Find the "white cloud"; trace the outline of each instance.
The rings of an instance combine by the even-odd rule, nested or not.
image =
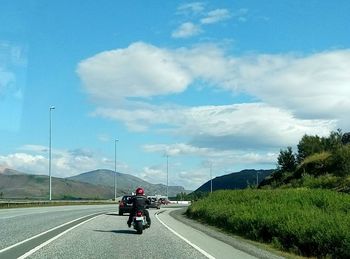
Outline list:
[[[27,63],[25,52],[25,48],[14,44],[12,42],[4,41],[0,40],[0,100],[5,97],[10,98],[21,100],[23,93],[18,84],[17,79],[19,73],[23,71],[26,67]]]
[[[183,4],[178,7],[177,13],[185,16],[189,21],[181,24],[177,29],[173,31],[171,36],[174,38],[187,38],[198,35],[204,32],[205,26],[224,21],[232,17],[236,17],[238,21],[243,22],[247,21],[246,15],[248,11],[247,9],[240,9],[236,12],[231,14],[228,9],[218,9],[212,10],[208,12],[204,12],[205,8],[204,3],[200,2],[195,2],[193,3]]]
[[[240,56],[230,55],[223,49],[214,45],[198,45],[191,48],[167,49],[143,43],[135,43],[126,48],[102,53],[80,63],[78,71],[84,86],[92,99],[100,101],[93,115],[123,122],[132,131],[149,131],[180,137],[181,143],[169,145],[152,143],[143,147],[144,151],[151,152],[166,153],[172,156],[190,156],[213,160],[223,165],[221,169],[229,168],[233,165],[242,165],[236,171],[246,167],[254,168],[257,166],[273,168],[278,150],[289,145],[295,146],[303,134],[317,134],[323,136],[339,127],[350,126],[346,113],[350,108],[350,49],[333,50],[305,55],[298,55],[293,53],[281,54],[253,54]],[[207,91],[221,89],[235,93],[246,93],[254,98],[257,102],[217,106],[185,107],[173,104],[150,105],[153,96],[180,93],[199,82],[203,83]],[[147,168],[143,177],[157,172],[155,168]],[[179,83],[173,83],[173,77],[182,78]],[[201,169],[186,170],[189,174]],[[124,100],[116,105],[111,101]],[[184,172],[183,168],[177,168],[178,172]],[[164,62],[169,65],[162,68]],[[140,97],[132,99],[128,97]]]
[[[248,9],[244,8],[242,8],[237,11],[232,13],[232,17],[236,18],[239,22],[245,22],[249,19],[247,17],[248,11]]]
[[[169,185],[174,185],[183,186],[187,190],[194,190],[204,183],[204,182],[208,180],[208,169],[203,167],[199,167],[186,170],[183,169],[183,165],[180,163],[175,163],[171,157],[169,160],[168,177],[169,175]],[[163,165],[153,165],[155,166],[144,167],[138,175],[142,179],[149,182],[154,183],[156,178],[156,183],[166,184],[167,178],[166,167]]]
[[[77,73],[81,79],[86,90],[94,100],[99,100],[106,102],[121,100],[130,97],[148,97],[178,93],[185,91],[195,79],[202,79],[217,83],[231,80],[230,76],[231,60],[226,57],[224,51],[213,45],[202,45],[189,49],[188,48],[172,49],[159,48],[149,44],[139,42],[131,44],[128,48],[123,49],[119,49],[103,52],[80,62],[77,69]]]
[[[291,112],[261,103],[251,103],[247,104],[240,104],[221,106],[207,106],[192,108],[177,108],[173,107],[169,108],[148,105],[146,111],[144,108],[131,110],[107,109],[99,108],[96,115],[112,119],[117,119],[123,121],[131,130],[138,129],[146,130],[155,125],[160,125],[165,124],[170,126],[164,129],[169,133],[187,136],[190,140],[191,145],[202,148],[210,147],[217,149],[233,149],[238,148],[249,149],[265,147],[278,147],[290,145],[294,145],[305,133],[310,134],[327,135],[330,131],[336,127],[336,121],[330,120],[322,120],[300,119],[295,118]]]
[[[169,145],[163,144],[152,144],[144,145],[143,148],[146,152],[154,152],[171,156],[184,155],[184,156],[191,155],[199,155],[201,156],[208,155],[210,149],[206,148],[200,148],[192,146],[187,144],[182,143],[178,143],[176,144]]]
[[[28,172],[36,174],[44,174],[45,171],[47,171],[47,158],[41,155],[33,155],[25,153],[16,153],[12,154],[6,155],[1,155],[0,158],[0,162],[4,167],[24,172]]]
[[[229,10],[225,9],[216,9],[209,12],[208,12],[207,16],[203,18],[200,20],[202,24],[211,24],[223,21],[229,19],[231,16]]]
[[[223,169],[233,164],[237,164],[237,163],[249,165],[254,164],[266,164],[271,165],[276,162],[277,154],[273,152],[264,151],[260,152],[248,151],[234,147],[230,149],[226,150],[220,150],[213,148],[202,148],[183,143],[178,143],[176,144],[154,144],[144,145],[143,148],[146,152],[165,154],[169,155],[170,157],[181,156],[194,156],[201,157],[208,167],[208,163],[210,163],[217,167],[221,167]]]
[[[105,134],[98,134],[97,137],[98,140],[102,142],[109,142],[111,139],[109,135]]]
[[[344,50],[335,50],[312,54],[308,56],[286,55],[258,55],[240,58],[235,61],[231,68],[231,72],[232,78],[228,84],[222,84],[226,89],[235,90],[238,88],[251,94],[272,105],[285,108],[294,111],[295,115],[311,118],[339,118],[339,116],[347,114],[350,107],[350,50],[346,49]]]
[[[62,150],[52,149],[52,176],[63,177],[71,176],[99,168],[112,168],[112,163],[102,157],[96,155],[91,151],[82,149],[68,150]],[[45,147],[37,145],[26,145],[18,149],[25,151],[6,155],[0,155],[0,164],[4,167],[13,169],[27,173],[34,174],[39,174],[46,175],[48,172],[48,156]]]
[[[193,3],[188,3],[180,5],[177,9],[179,14],[185,14],[189,13],[192,14],[196,14],[200,13],[204,11],[204,6],[206,5],[202,2],[191,2]]]
[[[19,148],[17,148],[21,151],[26,151],[38,153],[45,154],[48,152],[48,148],[49,147],[40,145],[26,144],[28,145],[24,145]]]
[[[180,64],[174,61],[172,55],[168,50],[159,48],[141,42],[130,44],[129,48],[106,51],[96,55],[79,63],[77,72],[83,82],[86,89],[90,95],[99,100],[107,100],[111,101],[120,100],[126,97],[146,97],[176,93],[184,91],[190,82],[190,78],[186,70],[183,69]]]
[[[334,50],[303,56],[292,54],[278,55],[257,54],[238,57],[227,55],[224,50],[214,45],[200,45],[192,48],[164,49],[143,43],[134,43],[127,48],[101,53],[80,63],[78,71],[86,89],[93,98],[105,101],[122,99],[128,97],[149,97],[183,92],[197,80],[202,80],[217,88],[222,88],[234,92],[245,92],[267,104],[291,111],[297,116],[309,118],[342,119],[339,123],[344,123],[347,112],[350,108],[350,49]]]
[[[142,179],[151,183],[158,183],[166,184],[166,172],[162,166],[147,166],[142,169],[138,176],[139,177]],[[155,181],[156,178],[156,182]]]
[[[210,174],[208,168],[196,168],[189,170],[184,171],[186,170],[179,171],[179,172],[175,177],[176,182],[185,187],[185,189],[191,190],[195,190],[203,184],[210,179]]]
[[[173,30],[172,37],[175,38],[186,38],[200,34],[202,31],[200,27],[201,26],[196,25],[191,22],[187,22],[182,24],[174,31]]]
[[[220,151],[212,149],[202,149],[182,143],[171,145],[160,144],[158,145],[149,145],[142,147],[148,152],[157,152],[163,155],[164,151],[169,153],[169,184],[183,186],[188,190],[194,190],[210,179],[210,164],[211,166],[213,179],[217,176],[239,171],[243,168],[270,169],[275,167],[276,161],[278,154],[271,152],[245,152],[241,150],[224,150]],[[164,183],[166,182],[166,169],[165,165],[159,165],[157,166],[147,167],[143,168],[142,172],[139,176],[143,179],[151,182],[157,179],[157,182]],[[199,156],[202,162],[198,161],[191,166],[183,164],[181,157],[182,156],[188,157],[189,156]]]

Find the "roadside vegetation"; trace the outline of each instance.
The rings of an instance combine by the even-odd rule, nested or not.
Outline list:
[[[324,137],[304,135],[297,145],[297,153],[293,152],[292,147],[288,147],[284,150],[280,150],[277,162],[277,170],[259,184],[259,188],[292,188],[303,187],[312,188],[331,189],[336,191],[350,193],[350,133],[343,134],[340,129],[336,132],[331,132],[328,137]]]
[[[327,190],[311,190],[304,188],[296,189],[256,190],[252,189],[216,191],[208,196],[193,203],[187,210],[187,216],[214,225],[232,233],[260,242],[270,243],[276,248],[300,255],[337,258],[350,258],[350,195]]]
[[[297,145],[297,152],[294,153],[292,147],[280,150],[275,171],[258,185],[244,190],[227,190],[217,191],[211,194],[207,193],[190,197],[194,201],[187,211],[187,216],[221,228],[229,232],[257,241],[271,244],[278,249],[304,256],[313,256],[319,258],[350,258],[350,133],[343,133],[339,130],[326,137],[304,135]]]

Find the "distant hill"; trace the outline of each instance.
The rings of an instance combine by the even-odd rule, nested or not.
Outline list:
[[[6,174],[2,173],[0,176],[0,194],[2,198],[33,198],[48,199],[49,195],[49,177],[41,175],[17,174]],[[109,199],[115,196],[113,188],[74,181],[72,180],[52,177],[52,195],[53,199]]]
[[[129,193],[133,192],[136,188],[141,186],[145,189],[146,195],[156,195],[154,194],[166,195],[166,185],[160,184],[152,184],[129,174],[125,174],[117,172],[117,185],[118,193],[120,189],[125,193]],[[77,181],[84,182],[96,185],[101,185],[105,186],[114,187],[114,171],[110,170],[102,169],[91,171],[79,175],[67,178],[68,179]],[[169,196],[172,197],[181,192],[190,192],[185,190],[182,186],[169,186]]]
[[[242,189],[246,188],[249,184],[253,185],[256,184],[257,178],[257,172],[259,177],[259,183],[266,177],[270,175],[274,170],[262,170],[246,169],[248,170],[243,170],[239,172],[232,173],[214,178],[212,181],[213,191],[223,189]],[[210,180],[198,188],[195,192],[206,192],[210,191]]]
[[[5,175],[25,175],[25,173],[17,171],[17,170],[10,169],[2,166],[0,166],[0,174]]]

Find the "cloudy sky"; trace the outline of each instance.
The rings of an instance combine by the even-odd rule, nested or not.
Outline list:
[[[330,1],[303,0],[289,1],[206,1],[200,2],[178,1],[87,1],[1,0],[0,5],[0,24],[7,25],[0,27],[0,166],[37,174],[48,174],[49,115],[51,106],[56,106],[52,113],[52,127],[53,175],[61,178],[100,168],[114,169],[115,145],[118,171],[135,175],[153,183],[166,183],[166,156],[169,156],[169,184],[194,189],[209,179],[211,164],[214,177],[247,168],[262,169],[275,168],[279,150],[288,146],[295,146],[303,134],[328,135],[330,131],[340,128],[344,131],[350,131],[349,111],[350,107],[350,2],[346,0]]]

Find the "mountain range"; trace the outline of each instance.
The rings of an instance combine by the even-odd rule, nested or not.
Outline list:
[[[66,178],[52,177],[52,199],[109,199],[114,197],[114,171],[108,170],[101,169]],[[8,168],[0,167],[0,198],[13,198],[24,199],[26,198],[47,199],[49,195],[49,177],[45,175],[31,175]],[[126,174],[117,173],[117,196],[132,193],[137,187],[141,186],[145,189],[146,195],[156,195],[154,194],[166,195],[166,185],[158,184],[152,184],[134,176]],[[169,197],[174,196],[178,193],[186,191],[182,186],[169,186]]]
[[[271,170],[263,170],[247,169],[239,172],[236,172],[221,176],[215,177],[217,178],[212,179],[212,187],[213,191],[221,189],[242,189],[246,188],[250,185],[256,185],[257,181],[257,175],[259,184],[263,179],[271,174],[275,170],[269,169]],[[195,192],[206,192],[210,191],[211,185],[210,180],[209,180],[197,189]]]
[[[114,170],[99,169],[66,178],[52,177],[52,195],[53,199],[110,199],[114,197]],[[49,177],[45,175],[31,175],[8,168],[0,167],[0,198],[39,199],[47,199],[49,195]],[[259,178],[259,183],[266,177],[270,175],[274,170],[257,170],[251,169],[216,177],[212,181],[213,191],[221,189],[243,189],[251,185],[255,185],[257,180],[257,174]],[[117,191],[117,197],[121,196],[125,194],[131,194],[137,187],[142,186],[145,190],[146,195],[166,195],[166,185],[160,184],[152,184],[134,176],[118,172],[116,173]],[[169,196],[173,197],[180,193],[190,193],[191,191],[186,190],[181,186],[169,186]],[[194,192],[206,192],[210,191],[210,181],[207,181]]]
[[[32,175],[19,172],[14,170],[8,169],[0,173],[0,198],[32,199],[48,199],[49,195],[49,177],[42,175]],[[107,199],[115,196],[112,188],[104,186],[85,183],[62,178],[52,177],[52,199]]]
[[[166,185],[162,184],[152,184],[137,177],[127,174],[116,172],[116,178],[117,188],[119,192],[126,193],[130,193],[136,190],[136,188],[141,186],[145,189],[145,193],[149,195],[166,195]],[[99,169],[92,171],[88,172],[71,177],[67,178],[68,179],[81,182],[96,184],[112,187],[114,188],[114,171],[103,169]],[[191,192],[186,190],[181,186],[169,186],[168,190],[170,198],[181,192]]]

